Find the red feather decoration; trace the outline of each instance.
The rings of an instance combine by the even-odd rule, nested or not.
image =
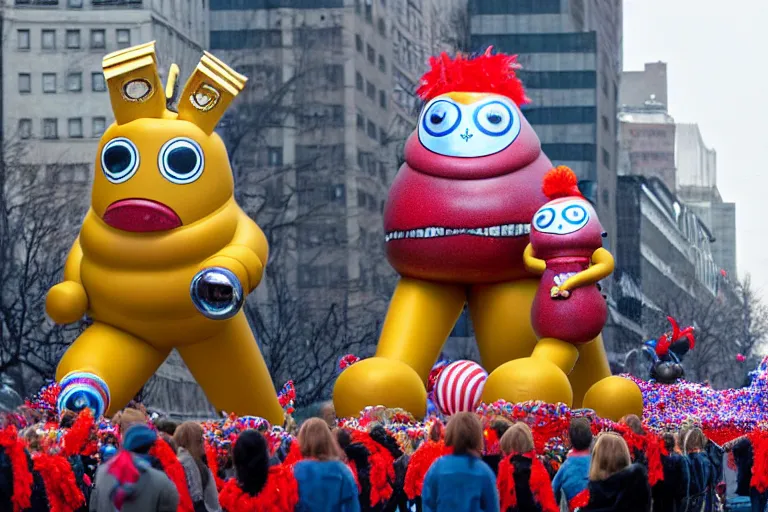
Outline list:
[[[34,468],[42,478],[51,512],[74,512],[85,505],[85,498],[76,481],[74,473],[67,459],[60,456],[41,453],[34,456]]]
[[[163,439],[158,439],[151,449],[149,454],[158,460],[166,474],[176,487],[180,497],[177,512],[194,512],[194,506],[189,491],[186,480],[186,476],[183,467],[170,446]]]
[[[541,507],[542,512],[559,512],[559,507],[554,496],[548,472],[534,451],[523,455],[532,460],[531,473],[529,483],[534,499]],[[501,504],[500,510],[508,510],[517,506],[514,476],[515,470],[511,460],[512,455],[503,458],[499,465],[497,483]]]
[[[15,427],[11,426],[0,432],[0,447],[2,447],[11,464],[11,470],[13,477],[13,486],[11,499],[11,503],[13,507],[13,512],[20,512],[31,507],[31,501],[33,478],[32,472],[29,470],[26,452],[22,440],[18,437],[18,433]]]
[[[66,457],[84,454],[91,455],[95,453],[96,445],[95,439],[91,442],[94,424],[94,419],[90,409],[85,408],[79,415],[77,419],[67,433],[63,436],[63,452]]]
[[[575,173],[567,166],[558,166],[548,171],[543,180],[542,191],[548,199],[552,200],[565,197],[583,197],[578,188],[578,179]]]
[[[389,499],[393,493],[393,489],[390,483],[394,481],[395,477],[394,466],[394,458],[388,450],[371,438],[367,432],[355,431],[352,434],[352,442],[363,444],[370,454],[368,459],[370,467],[369,477],[371,485],[371,505],[374,506]]]
[[[223,488],[225,483],[219,476],[218,454],[216,450],[210,443],[206,442],[205,447],[206,461],[207,459],[208,466],[212,473],[214,477],[217,489],[220,493]]]
[[[450,92],[469,92],[498,94],[510,98],[517,106],[529,102],[522,83],[515,73],[520,66],[517,62],[517,56],[500,53],[494,55],[490,54],[493,47],[489,47],[484,54],[473,58],[458,53],[453,60],[444,52],[437,56],[433,56],[429,58],[430,69],[421,78],[416,94],[425,101]]]
[[[587,506],[589,502],[590,496],[588,489],[586,489],[581,492],[572,498],[569,503],[569,508],[574,511],[580,508],[583,508]]]
[[[763,493],[768,490],[768,432],[762,431],[755,431],[748,436],[752,445],[753,453],[753,457],[752,478],[750,483],[751,487],[755,488],[758,492]]]
[[[411,501],[422,494],[423,484],[427,472],[435,461],[444,455],[450,454],[451,448],[445,446],[443,441],[436,442],[432,441],[428,441],[423,444],[414,452],[409,461],[404,484],[404,491]]]
[[[303,456],[301,452],[298,440],[294,439],[291,443],[288,454],[283,462],[283,465],[290,467],[303,460]]]
[[[291,469],[282,465],[270,467],[265,487],[255,496],[251,496],[243,491],[238,485],[236,479],[229,480],[225,485],[219,496],[220,504],[225,512],[292,512],[298,503],[298,485]]]

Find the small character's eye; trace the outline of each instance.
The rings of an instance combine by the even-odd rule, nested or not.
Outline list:
[[[561,215],[568,223],[573,224],[579,224],[584,221],[587,217],[587,212],[585,208],[579,205],[571,205],[564,209]]]
[[[488,121],[492,124],[497,125],[501,123],[503,119],[501,114],[497,112],[488,112],[487,117]]]
[[[547,207],[540,210],[535,216],[534,225],[536,229],[545,229],[549,227],[553,222],[555,217],[555,211],[551,208]]]
[[[487,135],[496,137],[504,135],[511,129],[515,122],[515,114],[509,106],[498,100],[494,100],[480,106],[475,110],[474,117],[475,124],[481,132]]]
[[[197,180],[202,174],[204,167],[204,153],[198,143],[189,138],[179,137],[166,142],[161,149],[158,158],[158,166],[161,173],[168,181],[177,184],[188,184]]]
[[[454,131],[461,121],[461,112],[458,106],[446,100],[439,100],[432,104],[428,109],[423,118],[422,127],[428,134],[434,137],[442,137]]]
[[[139,154],[138,150],[133,142],[126,138],[120,137],[111,140],[104,145],[101,154],[101,164],[102,170],[107,180],[114,184],[124,183],[133,177],[139,166]]]

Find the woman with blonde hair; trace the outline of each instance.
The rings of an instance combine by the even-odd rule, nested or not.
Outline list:
[[[299,493],[299,502],[296,509],[305,512],[336,511],[343,512],[358,512],[360,508],[358,497],[358,488],[351,470],[341,460],[343,453],[327,422],[320,418],[313,418],[306,421],[299,430],[298,442],[303,459],[294,465],[294,475],[298,483]]]
[[[504,457],[499,465],[497,481],[501,504],[501,512],[558,512],[559,508],[556,502],[547,470],[536,455],[533,436],[529,427],[524,423],[516,423],[506,430],[501,439],[500,446]]]
[[[622,437],[614,433],[602,433],[598,437],[593,449],[589,475],[588,494],[588,504],[578,510],[594,512],[649,512],[651,507],[651,492],[647,477],[647,470],[640,464],[632,464],[628,446]]]
[[[183,423],[176,428],[172,439],[177,446],[177,456],[184,469],[188,489],[196,512],[217,512],[221,510],[214,476],[208,466],[205,454],[203,436],[204,432],[200,424],[190,421]]]
[[[462,412],[451,417],[445,431],[445,443],[453,452],[449,455],[443,456],[433,463],[425,476],[422,491],[422,506],[424,512],[499,512],[499,499],[493,471],[480,459],[484,444],[482,423],[476,413]]]

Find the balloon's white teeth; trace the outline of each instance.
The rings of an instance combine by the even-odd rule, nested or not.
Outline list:
[[[416,239],[437,238],[453,236],[466,235],[485,237],[501,237],[506,238],[524,236],[530,234],[530,224],[505,224],[486,227],[472,228],[461,228],[429,227],[400,231],[392,231],[385,234],[385,242],[404,239]]]

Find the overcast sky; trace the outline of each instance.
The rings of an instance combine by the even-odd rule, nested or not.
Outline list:
[[[624,70],[642,70],[645,62],[665,61],[668,65],[669,111],[677,122],[698,122],[706,144],[717,151],[718,187],[724,200],[737,203],[737,265],[740,278],[749,273],[768,301],[768,57],[768,0],[624,0]]]

